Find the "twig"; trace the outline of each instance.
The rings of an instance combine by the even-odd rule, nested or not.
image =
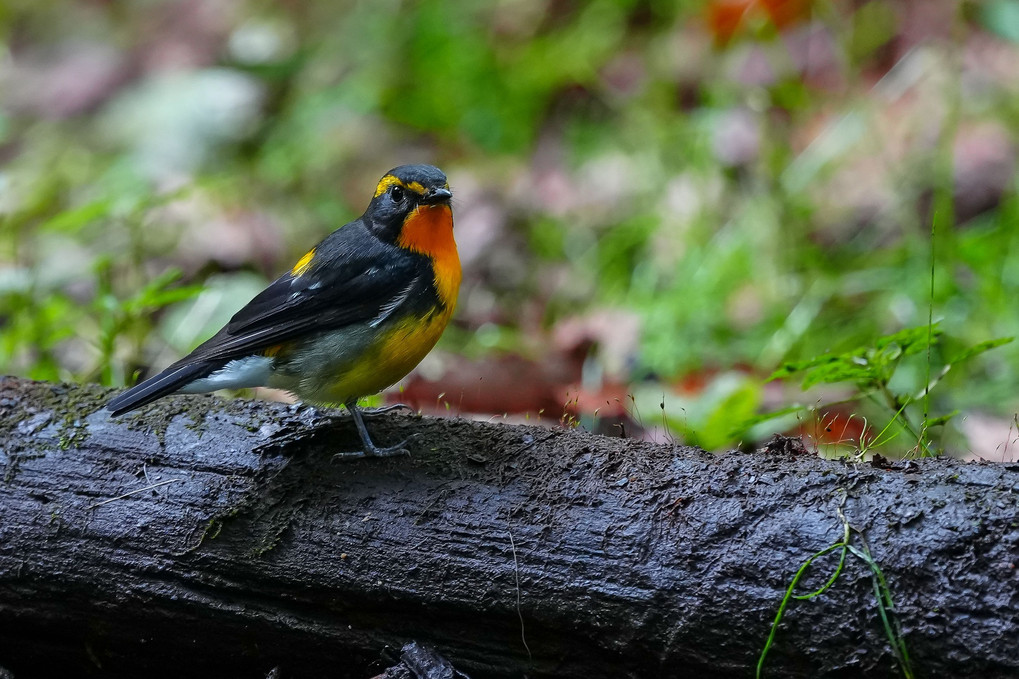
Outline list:
[[[176,482],[181,482],[185,479],[176,478],[154,484],[138,489],[126,493],[118,496],[101,501],[91,505],[86,509],[90,510],[114,501],[123,499],[133,495],[147,491]]]
[[[525,635],[524,620],[522,615],[521,602],[521,593],[519,575],[519,569],[513,536],[511,532],[508,531],[514,563],[514,572],[516,587],[516,607],[521,628],[521,640],[530,660],[534,660],[526,640]]]

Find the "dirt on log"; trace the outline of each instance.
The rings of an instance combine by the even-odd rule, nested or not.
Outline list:
[[[19,679],[56,676],[151,677],[371,677],[390,665],[408,640],[427,644],[471,677],[751,677],[785,591],[808,556],[842,539],[847,519],[855,548],[871,555],[885,578],[915,676],[1019,676],[1019,466],[932,460],[878,466],[826,460],[790,450],[712,455],[697,449],[601,437],[574,430],[385,414],[368,423],[383,446],[414,434],[410,457],[357,460],[333,458],[359,445],[351,420],[338,411],[209,397],[172,397],[119,419],[102,409],[109,390],[5,378],[0,383],[0,665]],[[851,553],[835,583],[815,599],[790,601],[765,664],[764,676],[900,676],[900,670],[876,605],[873,570]],[[839,549],[816,561],[797,591],[817,589],[836,568]]]

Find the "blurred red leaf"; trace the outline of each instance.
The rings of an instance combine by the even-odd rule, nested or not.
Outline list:
[[[724,45],[738,35],[752,31],[763,22],[767,22],[781,30],[800,23],[810,16],[811,0],[714,0],[707,5],[707,19],[710,30],[718,44]]]

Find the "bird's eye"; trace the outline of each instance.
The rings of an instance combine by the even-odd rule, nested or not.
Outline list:
[[[404,200],[406,193],[405,189],[399,186],[394,185],[391,189],[390,193],[392,198],[394,202],[401,202]]]

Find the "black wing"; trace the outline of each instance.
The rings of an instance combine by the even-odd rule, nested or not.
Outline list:
[[[387,316],[405,304],[419,302],[432,285],[426,258],[379,241],[358,221],[339,229],[320,244],[308,269],[296,276],[289,272],[277,279],[233,316],[226,326],[190,354],[155,376],[112,399],[106,407],[117,415],[174,392],[192,381],[209,375],[235,359],[252,355],[314,332],[336,329],[356,323],[369,323]]]
[[[246,356],[315,332],[339,328],[353,324],[372,321],[431,286],[426,259],[384,243],[365,233],[362,238],[328,239],[317,248],[313,265],[304,273],[296,277],[289,273],[281,276],[237,313],[220,333],[196,349],[190,357],[205,359],[231,359]],[[356,230],[352,224],[336,232],[335,236]]]

